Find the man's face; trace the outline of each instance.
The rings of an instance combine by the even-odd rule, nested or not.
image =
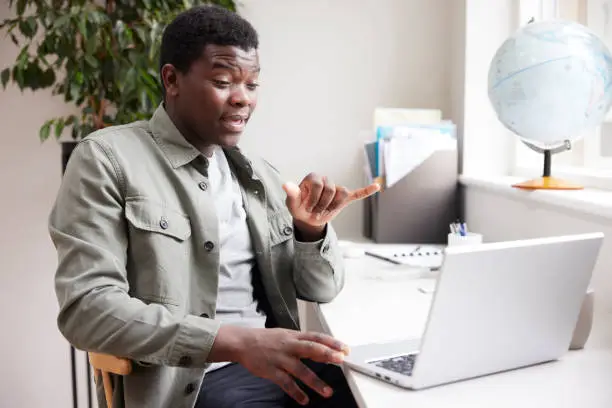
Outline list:
[[[164,67],[162,74],[166,89],[166,101],[172,100],[175,113],[181,121],[181,131],[190,142],[200,149],[209,145],[235,146],[256,105],[259,70],[258,54],[256,49],[245,51],[237,47],[208,45],[203,52],[201,58],[194,62],[188,72],[182,74],[170,66]]]

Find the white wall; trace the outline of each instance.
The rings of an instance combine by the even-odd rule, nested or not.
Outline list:
[[[370,128],[374,106],[441,108],[447,117],[450,107],[450,73],[457,68],[450,63],[450,0],[242,0],[245,15],[251,19],[261,35],[262,83],[260,105],[244,141],[244,146],[267,156],[290,179],[298,180],[312,170],[328,175],[336,182],[355,188],[361,185],[360,130]],[[46,231],[46,218],[60,181],[60,148],[52,141],[40,146],[37,132],[44,119],[68,109],[60,99],[53,99],[45,92],[20,94],[14,87],[0,94],[0,212],[3,216],[4,233],[0,235],[0,320],[3,334],[0,338],[0,407],[71,407],[68,347],[57,331],[55,321],[57,309],[53,286],[55,255]],[[361,232],[361,205],[354,205],[335,224],[341,233],[351,235]],[[3,35],[0,39],[0,70],[14,60],[17,51]],[[8,15],[6,2],[0,2],[0,20]],[[82,398],[80,408],[87,405]]]
[[[487,81],[489,66],[496,51],[516,28],[517,0],[465,0],[466,5],[465,10],[465,73],[464,90],[463,169],[463,173],[471,175],[485,174],[507,175],[513,167],[513,151],[516,139],[499,122],[488,98]]]
[[[589,345],[612,345],[612,332],[609,328],[612,324],[612,280],[610,276],[612,269],[612,219],[596,216],[520,198],[519,194],[501,193],[498,188],[493,191],[469,185],[466,189],[466,220],[471,230],[481,232],[487,242],[542,237],[577,233],[604,232],[605,238],[593,276],[592,285],[595,291],[595,319],[592,335],[589,339]]]

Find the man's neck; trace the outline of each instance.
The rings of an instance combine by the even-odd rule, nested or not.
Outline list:
[[[164,101],[163,106],[169,117],[176,127],[181,135],[183,137],[198,150],[203,153],[207,157],[212,157],[215,145],[203,143],[197,136],[194,132],[190,130],[188,126],[183,122],[172,105],[166,104]]]

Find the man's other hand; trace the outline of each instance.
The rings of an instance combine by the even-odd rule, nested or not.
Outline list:
[[[303,179],[299,186],[292,183],[286,183],[282,186],[287,195],[286,204],[294,220],[295,225],[304,233],[310,233],[315,235],[323,230],[326,224],[334,218],[347,206],[354,201],[363,199],[372,195],[380,190],[380,185],[376,183],[352,191],[342,186],[337,186],[326,178],[312,173]]]
[[[297,384],[294,379],[298,379],[324,397],[330,397],[334,391],[309,369],[301,360],[306,359],[322,363],[341,364],[349,348],[341,342],[325,334],[313,332],[305,332],[283,329],[252,329],[230,326],[222,326],[217,335],[210,357],[211,361],[234,361],[242,365],[254,375],[271,380],[282,388],[285,392],[299,403],[305,405],[309,402],[306,394]]]

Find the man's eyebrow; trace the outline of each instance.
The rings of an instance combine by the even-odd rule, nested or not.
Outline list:
[[[227,63],[223,61],[214,61],[212,67],[214,69],[229,69],[233,70],[237,68],[237,67],[231,64]]]
[[[216,60],[218,61],[214,61],[212,65],[212,69],[224,69],[235,70],[239,69],[238,65],[228,63],[224,61],[222,61]],[[259,73],[261,69],[259,65],[258,65],[249,70],[252,72]]]

